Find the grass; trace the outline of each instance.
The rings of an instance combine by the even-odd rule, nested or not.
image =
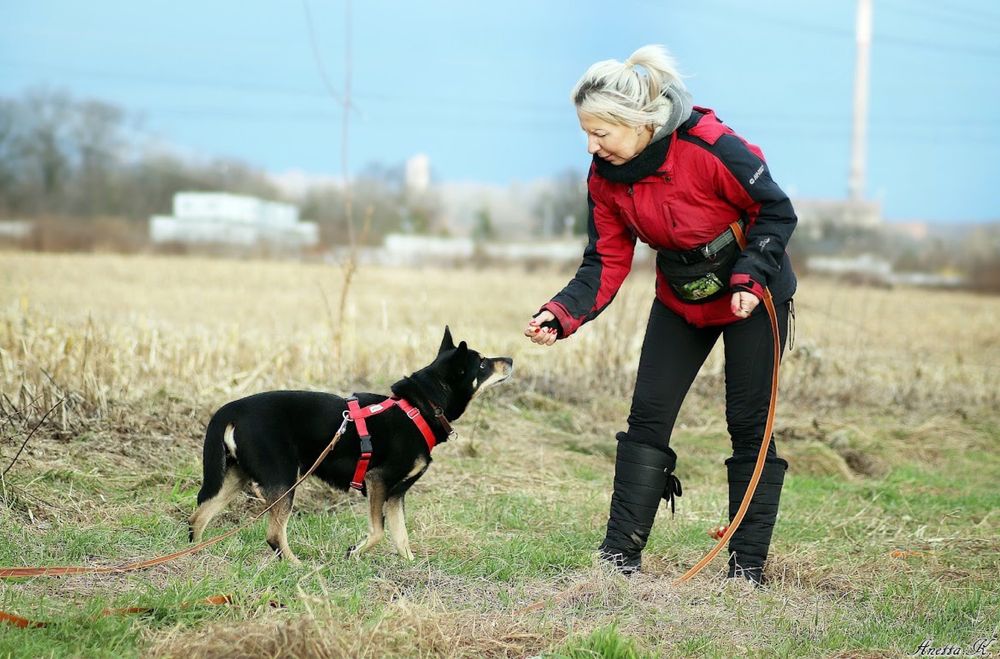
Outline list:
[[[476,403],[456,426],[459,436],[435,451],[435,463],[408,498],[407,517],[416,561],[403,562],[384,543],[358,563],[344,560],[344,551],[365,533],[365,502],[310,481],[298,494],[288,537],[304,565],[293,567],[270,557],[260,523],[203,552],[153,569],[126,575],[26,579],[0,582],[0,610],[54,623],[39,630],[0,626],[0,656],[504,656],[608,657],[687,656],[905,656],[925,641],[965,646],[1000,633],[1000,543],[997,539],[1000,417],[997,413],[1000,300],[962,294],[846,288],[806,279],[800,289],[797,348],[786,354],[777,432],[779,450],[791,463],[772,551],[772,586],[756,592],[720,579],[721,558],[688,585],[672,582],[711,547],[704,531],[721,522],[726,503],[723,462],[729,450],[721,402],[721,354],[712,354],[685,405],[673,439],[685,491],[674,517],[660,510],[641,574],[627,581],[595,565],[592,555],[604,532],[612,478],[615,432],[623,426],[651,290],[651,277],[637,272],[604,316],[555,349],[536,349],[518,336],[525,317],[566,281],[566,272],[359,270],[347,303],[343,344],[333,345],[339,269],[323,265],[168,258],[5,254],[0,261],[0,471],[29,437],[23,452],[0,482],[0,564],[122,563],[186,547],[186,525],[200,481],[200,437],[213,408],[239,395],[270,388],[387,391],[390,382],[426,363],[446,322],[475,348],[515,357],[515,379]],[[210,536],[249,518],[261,505],[249,495],[215,521]],[[222,593],[233,596],[230,606],[200,606],[200,599]],[[144,615],[101,615],[105,608],[151,607]]]

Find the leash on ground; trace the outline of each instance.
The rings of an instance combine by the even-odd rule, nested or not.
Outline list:
[[[40,566],[0,568],[0,580],[5,579],[41,576],[59,576],[85,574],[117,574],[135,571],[157,566],[194,553],[223,541],[257,522],[312,474],[336,445],[350,421],[349,417],[345,414],[344,420],[330,442],[307,471],[281,496],[248,521],[218,536],[179,551],[145,560],[132,562],[117,566]],[[5,622],[20,627],[44,627],[47,623],[32,621],[0,610],[0,622]],[[148,612],[152,610],[145,607],[129,607],[121,609],[106,609],[101,615],[110,615]],[[228,595],[216,595],[197,602],[203,604],[228,604],[232,601]]]
[[[51,626],[53,622],[36,621],[0,611],[0,621],[21,628],[41,628]],[[95,618],[115,616],[146,614],[155,611],[154,607],[125,607],[121,608],[105,608]],[[192,606],[217,605],[228,605],[232,603],[232,595],[214,595],[198,600],[182,603],[179,608],[188,608]]]

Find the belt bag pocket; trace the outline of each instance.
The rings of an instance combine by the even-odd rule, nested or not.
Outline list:
[[[659,250],[657,254],[657,267],[666,279],[673,293],[681,300],[687,303],[704,303],[720,298],[729,292],[729,280],[733,267],[741,252],[739,245],[734,239],[711,256],[700,261],[691,263],[689,258],[684,257],[690,253],[682,253]]]

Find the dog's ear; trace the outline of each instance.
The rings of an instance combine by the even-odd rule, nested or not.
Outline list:
[[[439,354],[443,353],[444,351],[454,349],[455,347],[451,333],[449,327],[446,325],[443,338],[441,344],[439,348]]]
[[[464,372],[468,359],[469,351],[467,343],[465,341],[461,341],[459,345],[458,345],[454,354],[451,358],[451,362],[460,372]]]

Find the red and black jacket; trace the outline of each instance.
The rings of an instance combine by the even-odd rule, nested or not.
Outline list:
[[[631,267],[636,238],[656,249],[685,251],[703,246],[726,230],[730,223],[742,217],[747,223],[747,244],[733,268],[729,286],[762,295],[765,285],[779,304],[793,297],[797,283],[785,249],[797,221],[789,198],[772,179],[760,148],[743,140],[717,118],[712,110],[696,107],[689,118],[671,134],[652,143],[633,160],[617,167],[595,157],[588,179],[589,241],[576,276],[543,309],[553,312],[561,327],[561,337],[569,336],[583,324],[596,317],[612,301]],[[695,326],[723,325],[740,320],[730,310],[729,296],[702,303],[684,302],[675,293],[658,270],[656,292],[658,299]]]

